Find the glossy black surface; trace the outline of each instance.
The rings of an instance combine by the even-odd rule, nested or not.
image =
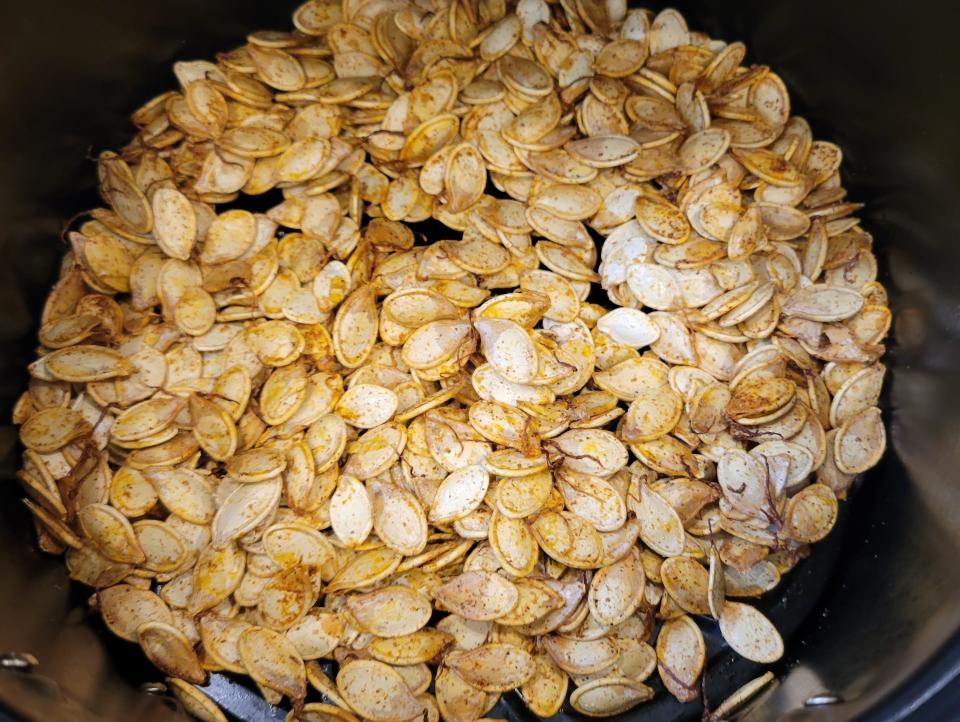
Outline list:
[[[956,129],[960,98],[960,45],[954,37],[960,15],[956,5],[924,0],[913,2],[677,2],[693,27],[749,44],[751,61],[769,64],[788,82],[796,111],[809,119],[816,136],[839,142],[845,153],[844,176],[852,198],[868,202],[863,224],[873,232],[895,313],[895,346],[887,361],[893,372],[887,398],[893,448],[885,461],[866,476],[840,526],[767,606],[789,638],[786,660],[775,668],[781,682],[744,714],[743,720],[924,720],[957,719],[957,688],[948,684],[960,670],[960,510],[956,470],[960,459],[960,146]],[[247,29],[287,26],[294,3],[247,0],[92,0],[83,3],[54,0],[32,4],[0,2],[0,262],[0,418],[5,420],[25,377],[22,369],[32,353],[37,315],[63,249],[57,237],[63,220],[94,202],[88,151],[120,146],[130,134],[126,114],[151,95],[175,83],[169,68],[174,59],[206,57],[240,43]],[[42,661],[37,676],[0,672],[0,702],[17,720],[177,720],[163,701],[135,690],[142,681],[158,679],[134,646],[109,637],[84,611],[85,592],[67,584],[60,561],[38,554],[13,481],[0,486],[0,651],[29,650]],[[725,661],[721,653],[709,672],[710,702],[715,705],[727,690],[759,672],[755,666]],[[274,719],[266,709],[253,707],[243,688],[218,678],[211,691],[231,713],[250,720]],[[681,709],[664,699],[628,715],[637,721],[699,718],[695,704]],[[0,428],[0,474],[9,481],[16,464],[16,432],[6,424]],[[847,701],[827,708],[803,708],[806,698],[828,691]],[[508,701],[509,712],[524,717],[518,706]],[[822,569],[833,569],[821,590]]]

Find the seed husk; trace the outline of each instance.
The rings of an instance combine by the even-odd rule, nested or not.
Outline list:
[[[509,644],[487,644],[458,655],[450,662],[450,667],[460,675],[468,684],[488,692],[501,692],[520,687],[533,673],[532,657],[524,650]]]
[[[152,663],[168,675],[196,684],[203,684],[206,679],[206,672],[202,667],[192,645],[186,636],[175,627],[162,622],[146,622],[137,628],[137,638],[145,654]]]
[[[656,647],[660,676],[666,688],[680,701],[690,701],[698,696],[697,684],[705,663],[705,647],[702,634],[694,621],[686,614],[665,622],[657,639]]]
[[[728,601],[724,603],[719,618],[719,626],[725,640],[741,655],[756,662],[771,663],[779,659],[783,653],[783,641],[778,632],[764,615],[751,606],[738,602]]]
[[[494,620],[512,611],[519,601],[519,593],[515,586],[504,578],[490,572],[470,570],[433,590],[434,597],[450,611],[468,619],[479,621]]]
[[[347,606],[353,618],[361,628],[374,634],[379,637],[396,637],[411,634],[425,625],[429,620],[432,609],[428,599],[420,593],[408,587],[396,586],[388,587],[362,595],[355,595],[348,598]]]
[[[98,591],[97,602],[106,625],[116,635],[128,641],[137,642],[137,630],[146,622],[161,622],[172,625],[173,618],[167,605],[154,592],[134,588],[126,584],[119,584]]]
[[[306,695],[306,674],[304,665],[293,644],[282,634],[266,628],[253,626],[241,632],[237,640],[237,644],[240,660],[252,678],[259,684],[287,696],[298,707]]]
[[[835,438],[834,452],[837,468],[844,473],[854,474],[861,473],[877,463],[885,450],[886,442],[886,434],[881,418],[880,410],[876,407],[868,407],[849,419],[840,427]]]
[[[337,688],[354,711],[366,718],[381,722],[401,722],[417,715],[422,710],[422,705],[411,693],[400,675],[386,664],[370,660],[356,660],[343,666],[337,676]]]
[[[596,680],[579,686],[571,696],[571,705],[580,713],[594,717],[604,717],[620,714],[653,697],[654,693],[653,689],[635,680],[624,677],[609,677]]]
[[[620,651],[615,641],[609,638],[603,637],[593,640],[574,640],[556,636],[543,637],[544,647],[556,665],[568,673],[589,674],[605,669],[615,663],[619,657]]]
[[[226,716],[212,699],[192,685],[180,679],[170,677],[165,680],[166,685],[188,713],[203,722],[226,722]]]

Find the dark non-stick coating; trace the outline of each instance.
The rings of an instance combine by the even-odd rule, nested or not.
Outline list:
[[[955,3],[816,0],[799,1],[676,2],[694,27],[723,38],[747,41],[751,61],[769,64],[786,80],[797,112],[810,120],[816,136],[838,142],[845,152],[844,177],[853,199],[867,202],[863,224],[875,235],[884,280],[892,289],[895,346],[887,360],[893,371],[886,400],[893,449],[862,481],[832,535],[761,604],[788,638],[786,659],[774,668],[780,681],[743,716],[743,720],[895,720],[904,718],[960,672],[960,510],[957,475],[960,459],[960,149],[957,127],[960,12]],[[0,417],[5,419],[26,377],[22,369],[31,356],[39,309],[64,249],[57,237],[63,220],[94,202],[91,151],[118,146],[130,136],[127,113],[153,94],[173,85],[172,60],[206,57],[240,43],[248,29],[288,26],[293,3],[269,0],[57,0],[33,3],[0,2],[0,324]],[[136,690],[139,683],[158,679],[135,646],[110,637],[85,611],[85,591],[67,583],[61,562],[36,553],[16,484],[9,480],[0,491],[0,651],[32,651],[42,662],[33,676],[0,670],[0,706],[18,718],[37,720],[179,720],[167,702]],[[715,706],[729,690],[763,670],[720,649],[710,625],[704,625],[713,655],[707,677],[708,702]],[[282,719],[235,681],[215,674],[209,692],[244,720]],[[702,711],[697,704],[680,707],[663,695],[627,715],[632,721],[698,719]],[[0,428],[0,474],[11,481],[17,461],[16,431],[6,424]],[[497,715],[529,720],[520,703],[507,694]],[[806,699],[827,692],[845,701],[829,707],[803,707]]]

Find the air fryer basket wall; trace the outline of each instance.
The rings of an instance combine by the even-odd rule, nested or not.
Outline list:
[[[957,6],[928,0],[896,5],[891,2],[719,0],[675,3],[694,27],[722,38],[747,41],[750,61],[771,65],[788,82],[796,112],[809,120],[816,136],[836,141],[845,151],[844,176],[852,198],[867,202],[863,224],[875,235],[884,280],[891,288],[895,345],[887,360],[893,372],[886,399],[893,449],[861,482],[843,521],[809,563],[788,577],[788,591],[775,605],[809,612],[788,640],[787,658],[776,668],[780,681],[743,716],[743,720],[896,720],[907,715],[960,671],[960,506],[954,477],[960,465],[960,280],[960,193],[960,139],[955,131],[960,89],[952,75],[960,66]],[[89,153],[122,145],[131,133],[125,116],[145,99],[174,83],[169,67],[174,59],[204,57],[238,44],[251,28],[287,28],[294,2],[243,0],[48,0],[44,3],[4,3],[0,10],[0,105],[0,340],[0,415],[5,420],[24,380],[41,305],[64,248],[57,238],[64,219],[95,202]],[[137,690],[139,683],[159,678],[133,646],[110,638],[87,618],[85,592],[68,583],[60,561],[37,553],[13,476],[18,456],[15,428],[0,426],[0,460],[4,479],[0,555],[0,652],[32,652],[42,663],[34,675],[0,670],[0,707],[30,720],[181,720],[166,702]],[[217,697],[239,712],[247,702],[223,680]],[[837,695],[846,702],[828,707],[804,707],[804,701],[821,692]],[[818,568],[834,568],[822,592],[815,587]],[[741,666],[734,673],[741,683],[760,670]],[[248,719],[267,719],[265,710],[245,709]],[[723,678],[729,670],[721,663],[710,672]],[[645,720],[643,706],[629,716]]]

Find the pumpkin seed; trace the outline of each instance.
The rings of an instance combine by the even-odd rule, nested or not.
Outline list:
[[[20,432],[20,439],[24,446],[39,453],[50,453],[59,449],[78,438],[88,433],[92,430],[91,426],[79,411],[60,408],[52,408],[39,411],[31,416],[22,426]]]
[[[836,520],[838,511],[836,496],[830,487],[822,484],[811,484],[800,491],[790,499],[784,512],[785,522],[783,535],[798,542],[805,543],[813,543],[824,538],[832,528]]]
[[[500,692],[519,687],[530,678],[533,672],[533,658],[523,649],[507,644],[486,644],[458,655],[450,661],[450,668],[459,674],[468,684],[485,691]]]
[[[763,614],[751,606],[739,602],[725,601],[718,620],[720,629],[725,641],[739,654],[750,660],[763,663],[771,663],[777,661],[783,655],[783,641],[776,629]]]
[[[144,624],[151,622],[173,623],[173,618],[168,607],[157,595],[150,591],[138,589],[125,584],[118,584],[98,591],[97,601],[106,626],[116,635],[128,641],[137,642],[137,630]]]
[[[620,714],[653,697],[654,691],[649,687],[637,681],[624,677],[610,677],[596,680],[579,686],[571,696],[571,705],[579,712],[588,716],[602,717]]]
[[[209,613],[202,616],[198,625],[205,654],[210,656],[218,665],[230,671],[244,673],[244,668],[240,658],[237,641],[241,633],[252,626],[248,623],[241,620],[222,617],[214,613]]]
[[[345,630],[345,622],[338,614],[324,612],[314,608],[292,626],[286,630],[285,635],[295,646],[300,657],[305,660],[311,660],[323,657],[331,653],[341,641]]]
[[[547,636],[543,638],[543,647],[556,665],[566,672],[573,674],[591,674],[611,666],[619,659],[620,651],[615,641],[606,637],[593,640],[575,640],[557,636]]]
[[[341,417],[350,424],[358,428],[369,429],[388,422],[396,411],[399,402],[396,393],[384,387],[372,384],[357,384],[346,391],[337,404],[336,410]]]
[[[193,590],[188,608],[192,611],[198,612],[215,607],[226,599],[240,584],[246,563],[246,556],[236,545],[230,544],[221,549],[216,549],[211,546],[206,547],[199,555],[193,570]]]
[[[566,697],[568,678],[565,672],[557,667],[547,655],[540,654],[533,657],[533,673],[525,683],[519,687],[519,691],[524,702],[533,713],[540,717],[549,717],[557,713]]]
[[[372,503],[365,486],[355,478],[345,474],[338,479],[336,489],[330,499],[329,514],[332,527],[339,541],[348,547],[361,545],[373,529],[373,516]]]
[[[457,672],[446,666],[442,666],[438,672],[435,682],[435,691],[437,705],[444,719],[460,722],[475,719],[480,719],[485,712],[487,705],[487,695],[466,682]]]
[[[863,306],[863,298],[860,294],[848,289],[830,286],[812,285],[805,289],[799,290],[788,297],[784,303],[783,310],[785,314],[814,321],[829,322],[844,320],[856,314]]]
[[[474,324],[480,339],[482,353],[498,373],[509,381],[520,384],[528,383],[533,380],[538,368],[537,353],[532,340],[527,332],[518,324],[512,321],[484,316],[476,320]]]
[[[660,569],[662,584],[673,600],[687,613],[704,615],[710,613],[708,598],[709,576],[707,570],[697,561],[688,557],[678,556],[665,559]]]
[[[132,524],[139,544],[145,555],[143,566],[147,569],[158,572],[169,572],[179,569],[187,555],[187,549],[184,541],[177,532],[163,522],[152,520],[142,520]]]
[[[166,255],[185,261],[189,259],[197,237],[197,220],[196,213],[189,199],[177,189],[162,187],[155,191],[152,198],[152,206],[154,221],[153,232],[157,243]]]
[[[173,513],[189,522],[200,524],[209,523],[213,518],[216,510],[214,498],[208,485],[199,473],[185,468],[168,469],[164,468],[153,468],[144,472],[145,479],[152,485],[164,506]]]
[[[133,373],[135,368],[124,355],[110,348],[87,345],[77,345],[51,352],[43,358],[46,371],[56,379],[73,383],[84,383],[104,380]]]
[[[110,484],[109,496],[111,505],[130,518],[142,516],[154,508],[159,498],[153,486],[141,472],[125,467],[120,467],[114,474]]]
[[[685,534],[678,513],[660,496],[640,480],[636,485],[638,493],[634,493],[632,481],[628,498],[640,524],[639,535],[643,542],[654,551],[665,557],[679,556],[685,547]]]
[[[349,562],[338,570],[327,587],[327,592],[363,587],[381,580],[389,576],[399,567],[402,557],[401,553],[386,548],[376,548],[357,555]]]
[[[172,677],[178,678],[194,684],[203,684],[206,680],[206,672],[202,667],[192,645],[185,635],[176,628],[163,622],[146,622],[137,629],[138,641],[149,660],[162,671]]]
[[[493,620],[510,613],[516,606],[519,600],[519,592],[516,587],[504,578],[494,573],[481,571],[471,571],[461,574],[433,590],[434,598],[450,611],[466,619],[478,621]]]
[[[438,657],[452,641],[451,636],[443,632],[429,628],[424,628],[412,633],[392,638],[374,638],[367,647],[367,651],[376,659],[392,665],[399,665],[396,669],[401,672],[412,669],[411,665],[423,664]]]
[[[284,568],[299,565],[314,567],[321,567],[335,556],[334,548],[327,538],[314,529],[299,522],[274,523],[264,531],[261,538],[264,551],[274,562]]]
[[[84,534],[104,556],[115,561],[139,564],[147,560],[132,526],[125,516],[111,506],[104,504],[88,504],[78,511],[78,521]]]
[[[370,632],[379,637],[397,637],[411,634],[422,627],[428,622],[432,611],[429,600],[419,592],[408,587],[396,586],[384,588],[364,595],[353,595],[347,598],[347,608],[360,628]]]
[[[487,492],[489,484],[489,476],[486,470],[478,466],[469,466],[447,475],[437,490],[428,518],[431,523],[444,524],[464,518],[479,506]]]
[[[193,433],[199,445],[210,457],[219,461],[226,461],[235,453],[238,441],[237,430],[233,420],[226,411],[214,403],[194,394],[189,399],[191,417],[193,422]]]
[[[353,710],[365,718],[381,722],[401,722],[412,718],[422,711],[422,705],[412,694],[401,676],[388,665],[372,660],[357,660],[348,663],[342,667],[337,675],[337,689]]]
[[[296,706],[300,705],[306,695],[306,674],[304,665],[293,644],[282,634],[266,628],[253,626],[241,632],[237,640],[237,644],[240,660],[250,676],[259,684],[287,696]]]
[[[277,478],[268,481],[240,484],[227,497],[217,511],[212,521],[212,542],[215,548],[221,549],[231,542],[254,528],[274,512],[282,494],[282,481]]]
[[[881,418],[880,410],[874,405],[861,411],[844,422],[837,432],[834,442],[834,452],[836,466],[841,472],[851,474],[861,473],[877,463],[883,455],[886,445],[886,433]]]
[[[634,552],[627,555],[622,559],[598,570],[591,582],[588,598],[589,607],[594,618],[602,624],[618,624],[631,616],[642,601],[645,584],[645,575],[638,555]]]
[[[660,677],[668,691],[681,702],[693,700],[698,694],[696,686],[705,663],[705,647],[702,634],[696,624],[690,617],[683,615],[665,622],[658,636],[656,647]]]

